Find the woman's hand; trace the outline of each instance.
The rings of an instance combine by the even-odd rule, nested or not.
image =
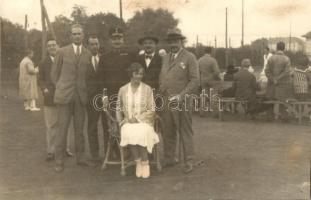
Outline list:
[[[105,97],[102,97],[103,108],[104,110],[108,110],[109,105],[108,96],[103,96]]]
[[[138,123],[138,120],[137,119],[133,117],[134,118],[131,118],[127,121],[130,123]]]

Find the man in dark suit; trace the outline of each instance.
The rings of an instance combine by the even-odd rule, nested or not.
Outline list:
[[[100,58],[99,49],[100,46],[98,38],[94,36],[88,37],[88,43],[89,49],[92,55],[90,69],[89,67],[89,72],[86,83],[87,83],[88,99],[87,107],[88,123],[88,128],[87,128],[89,143],[90,152],[92,157],[92,162],[95,164],[99,164],[100,161],[99,156],[99,152],[98,129],[98,121],[101,115],[103,119],[102,121],[104,128],[108,125],[105,117],[102,113],[100,109],[102,106],[101,98],[97,98],[102,94],[102,87],[100,79],[100,75],[98,67],[98,63],[100,62]]]
[[[44,115],[46,128],[47,140],[47,154],[46,161],[50,161],[54,159],[55,143],[55,135],[57,134],[58,122],[58,113],[57,108],[53,100],[55,91],[55,86],[51,79],[51,69],[54,62],[55,56],[57,52],[58,46],[56,40],[52,38],[48,38],[47,43],[47,55],[39,64],[39,85],[41,89],[44,99]],[[66,155],[69,156],[74,156],[70,151],[70,143],[71,142],[67,141],[67,146]]]
[[[150,86],[157,91],[158,91],[159,85],[159,76],[161,69],[162,62],[162,58],[156,51],[156,46],[159,41],[157,37],[153,36],[150,34],[146,34],[145,36],[141,37],[138,41],[139,44],[143,46],[144,52],[144,54],[138,56],[137,61],[139,63],[144,67],[145,72],[144,76],[143,81],[144,82]]]
[[[57,134],[57,109],[55,104],[53,100],[54,96],[55,88],[50,76],[52,64],[54,63],[54,58],[56,54],[57,50],[57,44],[55,39],[48,39],[47,44],[47,51],[48,55],[40,62],[39,67],[39,85],[41,89],[44,99],[44,115],[46,127],[47,131],[46,130],[47,138],[47,156],[46,160],[49,161],[54,159],[55,137],[56,132]]]
[[[176,142],[176,131],[178,131],[180,136],[184,152],[185,164],[184,173],[190,173],[193,169],[193,158],[194,154],[192,120],[192,106],[191,95],[198,91],[199,85],[199,70],[197,61],[195,55],[194,55],[183,48],[183,41],[185,38],[178,29],[168,30],[166,41],[169,43],[170,53],[164,56],[160,76],[160,91],[166,102],[171,102],[165,106],[163,111],[161,114],[164,124],[163,133],[165,164],[165,166],[171,166],[175,164],[174,162]],[[175,105],[172,107],[169,105]]]
[[[56,172],[61,172],[64,168],[64,155],[66,147],[66,138],[71,117],[73,116],[75,139],[76,158],[77,164],[85,166],[88,165],[83,156],[85,144],[83,133],[85,118],[85,107],[87,103],[87,91],[86,80],[89,67],[91,64],[91,53],[82,44],[84,35],[82,26],[77,24],[76,24],[71,27],[71,36],[72,44],[64,47],[59,50],[55,58],[55,65],[52,69],[51,75],[52,79],[56,86],[54,98],[54,102],[57,104],[58,110],[59,130],[56,136],[55,159],[56,164],[54,168]]]

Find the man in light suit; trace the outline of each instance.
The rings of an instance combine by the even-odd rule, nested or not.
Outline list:
[[[220,70],[216,59],[211,56],[212,51],[212,47],[206,47],[205,52],[205,53],[198,61],[199,65],[200,77],[200,84],[203,90],[204,89],[208,88],[206,89],[212,88],[215,81],[220,81]]]
[[[59,131],[56,136],[55,155],[55,160],[56,164],[54,169],[57,173],[63,171],[64,167],[64,156],[66,148],[66,139],[71,117],[73,116],[75,138],[76,160],[78,165],[87,166],[88,164],[83,157],[85,144],[83,133],[83,130],[85,118],[85,109],[87,102],[87,91],[86,80],[88,69],[91,64],[91,54],[82,44],[84,35],[82,26],[77,24],[76,24],[71,27],[71,36],[72,44],[64,47],[59,50],[55,58],[55,65],[52,69],[51,74],[52,79],[55,84],[55,90],[54,101],[58,108]]]
[[[293,90],[291,76],[291,63],[290,58],[286,56],[284,52],[285,48],[285,42],[278,42],[276,48],[277,50],[275,54],[270,57],[268,61],[265,69],[265,73],[268,79],[266,95],[267,99],[283,101],[293,98]],[[280,110],[281,116],[281,120],[285,122],[289,120],[287,109],[284,105],[281,105]]]
[[[185,38],[178,29],[168,30],[166,41],[169,43],[170,53],[163,57],[163,61],[160,76],[160,91],[166,102],[175,102],[175,104],[168,103],[164,108],[161,114],[163,120],[164,126],[163,130],[164,150],[165,161],[164,166],[173,166],[175,163],[174,159],[176,143],[176,131],[178,131],[181,138],[184,153],[185,163],[184,173],[190,173],[193,169],[193,158],[194,154],[192,122],[192,103],[189,97],[191,95],[198,91],[199,83],[199,70],[197,61],[194,55],[183,48],[183,41]],[[171,107],[170,105],[175,105],[179,105]]]

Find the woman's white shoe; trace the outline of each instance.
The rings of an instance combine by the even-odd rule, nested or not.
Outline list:
[[[141,162],[142,168],[142,178],[149,178],[150,176],[150,170],[149,161],[143,161]]]
[[[141,178],[142,176],[142,163],[140,159],[139,160],[135,160],[136,164],[136,176],[137,178]]]
[[[30,111],[40,111],[41,109],[36,107],[32,107],[31,109],[30,107]]]

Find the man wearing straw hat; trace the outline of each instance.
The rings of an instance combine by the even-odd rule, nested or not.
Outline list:
[[[184,158],[185,164],[184,169],[184,173],[190,173],[193,169],[193,158],[194,154],[193,141],[192,116],[192,103],[189,97],[197,91],[199,86],[199,73],[198,64],[195,55],[183,48],[183,43],[185,38],[181,33],[179,29],[173,29],[168,31],[166,40],[169,47],[170,53],[163,57],[163,61],[160,76],[160,91],[164,98],[165,102],[166,102],[161,114],[164,125],[163,130],[164,152],[165,162],[163,167],[167,167],[175,165],[174,156],[175,158],[176,140],[177,131],[179,132],[180,144],[183,148]]]

